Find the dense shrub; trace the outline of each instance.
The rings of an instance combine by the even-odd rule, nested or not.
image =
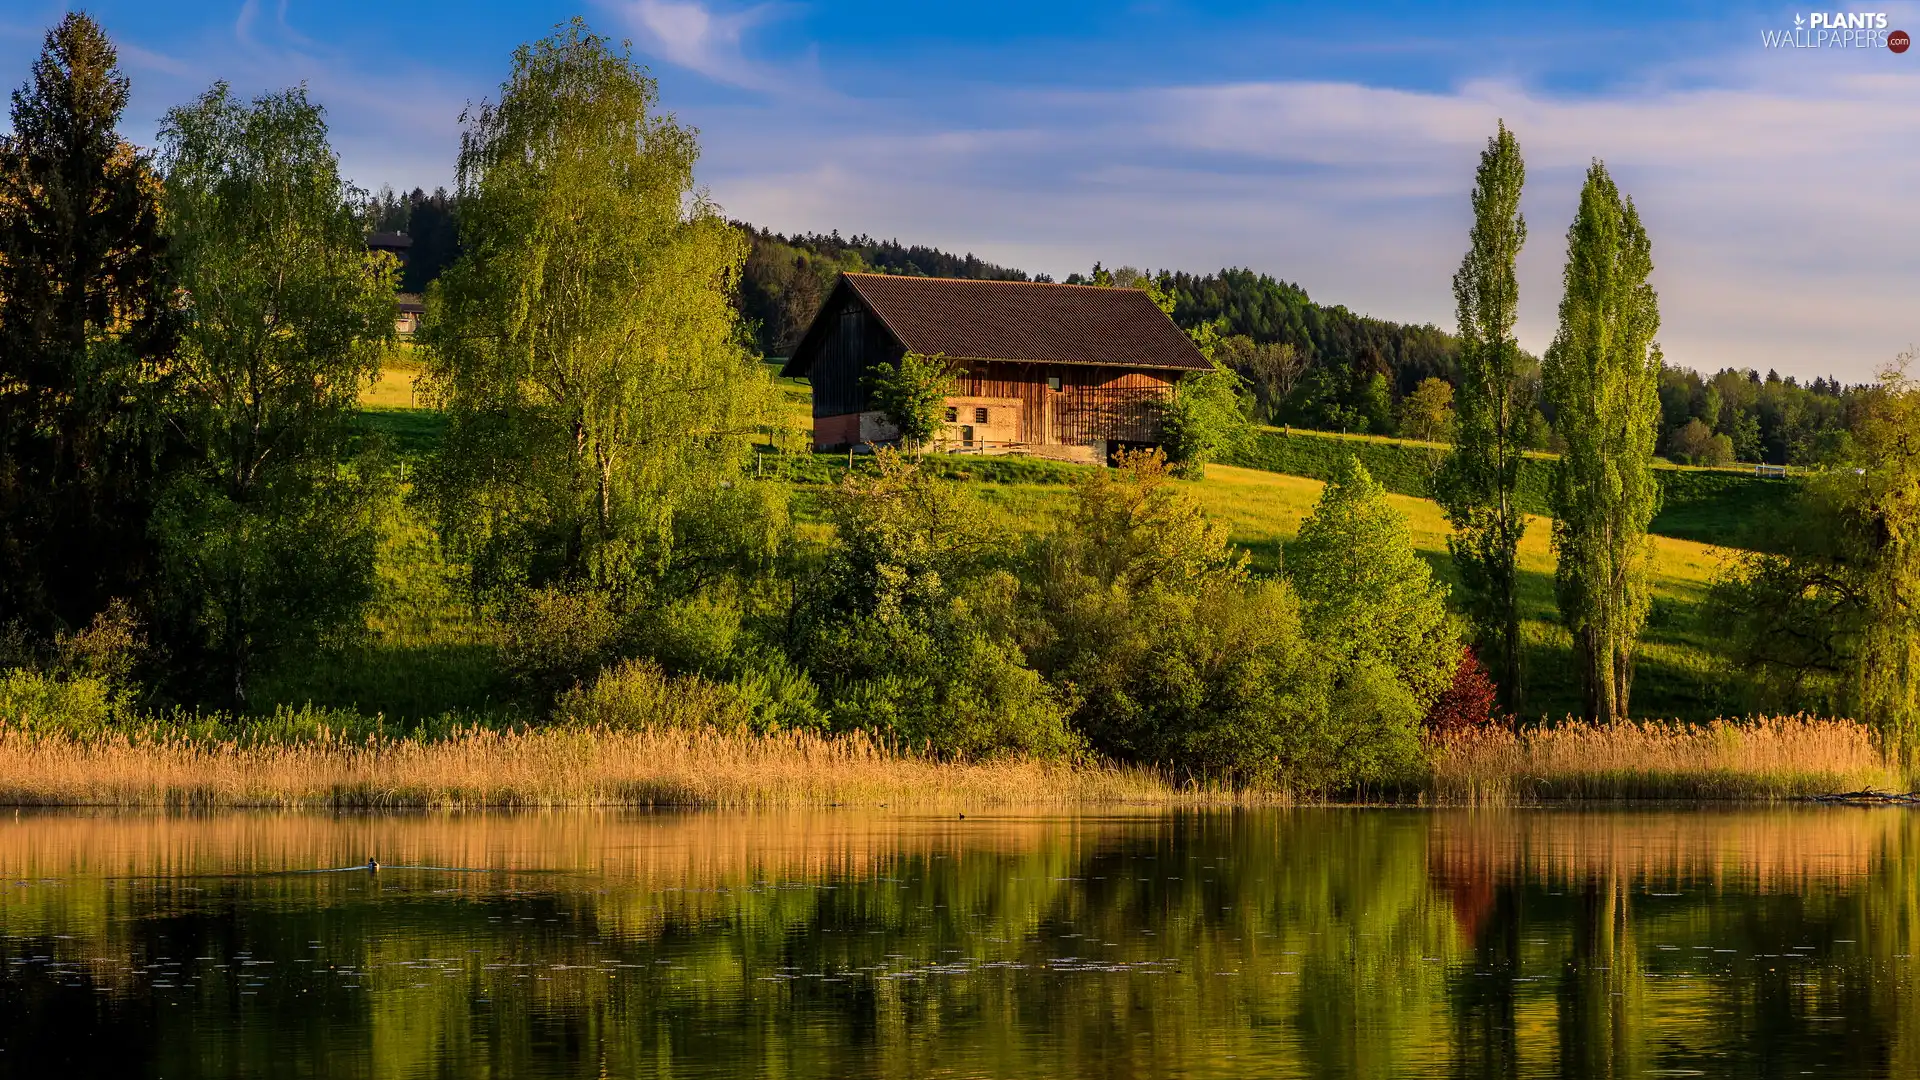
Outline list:
[[[586,683],[563,692],[555,706],[554,715],[564,722],[615,730],[642,730],[708,727],[734,731],[751,725],[752,711],[737,692],[695,676],[669,676],[657,663],[646,659],[620,661]]]
[[[1073,723],[1095,748],[1116,758],[1151,762],[1240,783],[1283,784],[1304,791],[1342,788],[1390,776],[1416,759],[1419,749],[1410,723],[1381,723],[1412,708],[1385,709],[1369,695],[1384,688],[1357,678],[1338,683],[1321,647],[1305,632],[1299,600],[1285,581],[1252,579],[1225,535],[1168,477],[1160,458],[1131,458],[1121,472],[1090,477],[1078,487],[1074,517],[1038,545],[1030,582],[1030,647],[1040,668],[1074,695]]]
[[[1058,695],[1027,664],[1000,617],[1013,581],[991,565],[1007,542],[993,533],[970,493],[890,451],[882,451],[871,474],[849,474],[827,500],[826,511],[836,533],[822,572],[806,585],[794,611],[792,646],[830,701],[834,724],[893,735],[937,752],[971,757],[1010,752],[1058,757],[1076,749]]]
[[[1450,685],[1430,705],[1422,722],[1423,729],[1432,734],[1445,734],[1482,728],[1495,723],[1503,723],[1508,719],[1499,713],[1497,687],[1484,666],[1470,648],[1463,648]]]
[[[603,592],[549,587],[522,593],[505,608],[502,659],[505,675],[523,692],[539,700],[547,700],[597,672],[608,657],[617,637],[619,622]]]
[[[1434,580],[1430,566],[1417,555],[1406,520],[1386,499],[1386,493],[1357,459],[1349,458],[1346,466],[1326,486],[1315,509],[1286,550],[1287,571],[1303,602],[1305,627],[1324,656],[1333,664],[1337,681],[1352,669],[1378,667],[1406,689],[1420,716],[1452,681],[1461,646],[1460,631],[1446,607],[1446,589]]]

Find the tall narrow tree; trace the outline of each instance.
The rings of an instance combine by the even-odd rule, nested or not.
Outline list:
[[[468,116],[459,163],[461,259],[446,271],[428,305],[429,379],[447,409],[448,431],[426,490],[449,538],[473,556],[481,586],[556,586],[604,591],[619,605],[672,561],[676,520],[691,502],[711,497],[738,476],[771,385],[743,345],[731,294],[746,255],[746,240],[693,185],[697,133],[657,110],[657,86],[629,57],[577,20],[551,37],[520,49],[500,99]]]
[[[117,67],[116,51],[99,27],[84,14],[70,13],[47,36],[28,83],[12,94],[12,133],[0,138],[0,522],[0,624],[18,621],[36,634],[84,624],[114,597],[130,597],[141,589],[152,560],[147,534],[154,483],[161,462],[161,411],[172,323],[158,208],[159,185],[144,155],[120,138],[116,129],[130,86]]]
[[[394,328],[396,265],[389,255],[368,253],[356,207],[362,196],[341,180],[321,110],[298,88],[243,103],[218,83],[194,103],[169,111],[161,129],[168,219],[183,294],[177,426],[192,454],[191,464],[170,484],[155,525],[162,544],[170,612],[178,621],[177,647],[235,708],[245,706],[249,677],[258,662],[354,618],[372,593],[374,537],[368,470],[341,468],[360,389],[375,373]]]
[[[1448,541],[1481,655],[1491,662],[1508,710],[1518,712],[1524,694],[1516,571],[1517,549],[1527,524],[1516,495],[1532,405],[1523,376],[1525,360],[1514,335],[1518,296],[1516,261],[1527,231],[1519,206],[1526,172],[1516,137],[1502,123],[1483,151],[1471,199],[1474,216],[1468,251],[1453,279],[1458,321],[1458,385],[1453,398],[1453,444],[1438,485],[1439,498],[1455,531]]]
[[[1652,265],[1650,241],[1632,202],[1623,198],[1601,162],[1590,167],[1569,238],[1558,332],[1542,363],[1543,384],[1564,449],[1555,471],[1551,498],[1555,517],[1556,593],[1561,619],[1574,638],[1587,716],[1600,720],[1627,717],[1634,650],[1647,613],[1651,549],[1646,530],[1659,505],[1659,490],[1651,469],[1660,413],[1658,386],[1663,357],[1655,337],[1659,324],[1657,296],[1649,281]]]

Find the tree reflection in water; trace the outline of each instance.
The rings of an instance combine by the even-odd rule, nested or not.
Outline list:
[[[0,1074],[220,1076],[1300,1076],[1629,1077],[1678,1070],[1714,1075],[1920,1076],[1913,991],[1920,817],[1849,809],[1598,812],[1446,812],[1307,809],[1232,813],[934,817],[846,811],[778,815],[587,813],[366,817],[253,814],[187,817],[28,813],[0,824]],[[374,853],[380,873],[290,873],[362,864]]]

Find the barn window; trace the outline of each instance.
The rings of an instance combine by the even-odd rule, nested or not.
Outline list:
[[[957,422],[958,414],[957,408],[953,407],[949,407],[945,409],[945,421],[949,423]]]
[[[988,409],[984,407],[978,407],[974,409],[974,422],[977,424],[986,424],[988,421]]]
[[[1060,376],[1048,376],[1047,382],[1049,390],[1056,392],[1062,390],[1062,380]]]

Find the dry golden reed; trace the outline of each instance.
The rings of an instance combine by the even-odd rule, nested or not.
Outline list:
[[[608,806],[758,807],[899,804],[925,806],[1052,805],[1115,803],[1195,804],[1272,800],[1268,797],[1173,783],[1150,768],[1081,766],[1018,759],[967,763],[942,761],[894,749],[859,735],[820,736],[800,732],[769,735],[676,729],[638,732],[561,728],[512,733],[477,730],[438,740],[319,740],[247,745],[227,742],[109,737],[91,740],[49,739],[0,731],[0,805],[405,808]]]
[[[1871,730],[1858,722],[1793,716],[1697,725],[1652,721],[1599,724],[1576,722],[1518,733],[1497,730],[1459,735],[1437,741],[1432,748],[1431,796],[1438,801],[1492,803],[1553,800],[1698,799],[1773,799],[1862,790],[1905,790],[1903,772],[1882,752]]]

